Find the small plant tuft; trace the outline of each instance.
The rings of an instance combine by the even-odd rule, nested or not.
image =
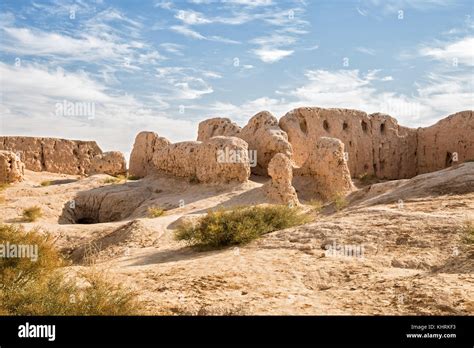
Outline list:
[[[466,236],[466,242],[469,244],[474,244],[474,221],[468,221],[464,224],[463,229],[463,230]]]
[[[306,203],[306,204],[311,206],[311,207],[314,211],[319,212],[322,210],[323,206],[323,202],[319,200],[315,199],[311,199],[311,200]]]
[[[0,192],[6,189],[11,185],[7,183],[0,183]]]
[[[29,222],[33,222],[39,219],[43,215],[42,210],[41,208],[37,206],[32,206],[34,207],[30,207],[23,210],[22,216],[24,221]]]
[[[42,181],[40,185],[44,187],[49,186],[51,185],[51,181]]]
[[[274,205],[270,206],[262,206],[240,207],[230,210],[226,210],[222,209],[214,211],[210,211],[195,224],[190,222],[184,223],[177,228],[175,235],[176,239],[187,241],[190,245],[195,246],[201,249],[214,249],[222,247],[247,243],[267,233],[299,225],[309,222],[311,219],[308,215],[304,214],[297,208],[291,208],[285,205]]]
[[[334,202],[335,208],[338,212],[339,211],[345,208],[348,204],[347,200],[346,200],[345,196],[338,194],[340,195],[336,195],[333,200]]]
[[[165,211],[162,208],[153,206],[148,208],[148,216],[151,218],[156,218],[161,216],[164,215]]]

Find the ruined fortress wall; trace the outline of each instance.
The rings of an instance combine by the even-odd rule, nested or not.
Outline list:
[[[474,117],[472,111],[462,111],[444,118],[432,126],[418,129],[418,146],[417,150],[418,156],[418,174],[432,172],[447,167],[453,164],[457,158],[457,163],[461,163],[467,160],[474,160]]]
[[[120,174],[126,172],[126,167],[125,160],[122,155],[118,157],[116,152],[112,153],[103,153],[95,141],[83,141],[52,138],[12,136],[2,136],[0,139],[0,150],[8,150],[13,152],[18,156],[25,165],[26,169],[34,171],[44,171],[76,175],[81,175],[93,173],[105,173],[113,175]]]
[[[214,183],[243,182],[247,181],[250,174],[250,165],[248,155],[248,147],[246,142],[238,138],[234,137],[216,136],[203,142],[197,141],[188,141],[171,144],[155,151],[153,157],[153,167],[149,169],[149,173],[153,172],[162,172],[176,176],[189,178],[198,182],[207,183]],[[229,154],[234,157],[225,158]]]
[[[338,138],[344,143],[348,158],[348,163],[352,178],[366,174],[385,179],[396,179],[409,178],[418,174],[442,169],[451,164],[446,161],[447,153],[457,152],[459,163],[464,160],[474,158],[473,130],[474,124],[471,111],[465,111],[450,116],[431,127],[415,129],[399,126],[397,122],[393,117],[379,113],[369,115],[361,111],[346,109],[305,108],[294,109],[280,119],[280,126],[288,135],[289,140],[293,148],[293,159],[296,165],[301,166],[306,160],[310,154],[308,149],[314,149],[319,138],[324,136]]]

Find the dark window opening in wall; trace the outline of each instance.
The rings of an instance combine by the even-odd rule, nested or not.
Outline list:
[[[347,130],[348,129],[348,125],[347,122],[343,122],[343,130]]]
[[[303,133],[306,134],[307,134],[307,124],[305,119],[304,118],[300,118],[299,121],[300,128]]]
[[[326,119],[325,121],[324,119],[323,124],[323,128],[327,131],[329,131],[329,125]]]
[[[385,123],[382,123],[380,126],[380,132],[383,133],[385,132]]]
[[[362,130],[365,132],[367,132],[367,123],[364,121],[361,122]]]
[[[452,154],[451,152],[447,152],[446,157],[445,163],[445,167],[447,167],[451,166],[453,162],[452,159]]]

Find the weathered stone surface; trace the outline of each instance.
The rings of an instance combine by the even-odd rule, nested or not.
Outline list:
[[[16,154],[10,151],[6,151],[0,150],[0,183],[11,183],[18,182],[23,180],[25,166],[24,165]]]
[[[234,181],[241,182],[247,181],[250,174],[250,166],[248,156],[248,150],[246,142],[236,137],[230,137],[216,136],[204,142],[194,141],[189,141],[172,144],[154,153],[153,162],[155,170],[167,173],[176,176],[189,178],[193,181],[205,183],[226,183]]]
[[[293,148],[293,162],[300,167],[307,159],[319,138],[324,136],[338,138],[344,143],[348,158],[348,164],[352,177],[368,174],[384,179],[396,179],[409,178],[418,174],[442,169],[452,164],[453,154],[457,153],[458,164],[467,159],[474,159],[474,142],[473,138],[474,122],[472,111],[465,111],[452,115],[430,127],[414,129],[400,126],[394,118],[388,115],[376,113],[369,115],[361,111],[345,109],[299,108],[289,112],[280,119],[280,126],[288,135],[289,140]]]
[[[237,124],[233,122],[228,118],[211,118],[203,121],[199,123],[198,132],[198,141],[205,141],[215,136],[236,136],[240,133],[241,129]]]
[[[436,171],[450,166],[454,164],[458,164],[468,160],[474,160],[474,120],[473,111],[462,111],[449,116],[441,120],[432,126],[418,129],[418,146],[417,151],[418,157],[417,170],[418,174],[426,173]]]
[[[262,111],[251,118],[246,126],[241,131],[238,136],[239,137],[247,142],[250,151],[256,151],[257,161],[257,165],[252,168],[252,173],[260,175],[268,175],[267,171],[268,165],[272,158],[278,153],[282,153],[291,159],[292,155],[292,148],[288,140],[287,134],[279,127],[277,119],[270,113],[266,111]]]
[[[8,150],[17,154],[25,165],[26,169],[34,171],[46,171],[55,173],[74,174],[82,175],[91,173],[92,167],[92,163],[96,157],[103,155],[102,151],[95,141],[84,141],[50,138],[28,137],[7,137],[0,137],[0,150]],[[116,165],[119,166],[125,165],[125,162]]]
[[[268,166],[268,173],[271,177],[271,180],[265,184],[263,188],[268,198],[273,202],[279,204],[298,205],[299,203],[295,189],[292,185],[293,173],[293,168],[291,160],[285,155],[281,153],[277,153],[270,162]]]
[[[344,145],[339,139],[326,137],[321,137],[303,165],[294,171],[294,176],[293,184],[298,191],[306,195],[305,199],[316,197],[326,200],[331,200],[338,196],[347,194],[354,189],[349,170],[344,154]]]
[[[130,157],[129,166],[129,175],[141,178],[146,176],[153,167],[153,156],[155,152],[164,148],[171,144],[166,138],[160,137],[154,132],[142,131],[136,137]]]
[[[121,152],[115,151],[111,151],[95,156],[92,160],[91,167],[88,173],[89,174],[105,173],[113,176],[127,174],[126,161],[124,156]]]

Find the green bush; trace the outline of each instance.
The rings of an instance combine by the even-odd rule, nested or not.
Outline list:
[[[310,221],[309,215],[303,214],[298,208],[291,208],[285,205],[241,207],[231,210],[224,210],[210,211],[194,225],[190,222],[182,224],[178,227],[175,235],[178,240],[185,240],[191,245],[204,249],[210,249],[223,247],[227,246],[247,243],[266,233],[302,224]]]
[[[83,285],[79,287],[76,283],[75,278],[66,278],[62,268],[66,263],[55,249],[51,240],[47,235],[42,235],[35,231],[25,232],[23,228],[15,226],[0,225],[0,244],[32,245],[38,247],[37,260],[30,258],[0,258],[0,315],[125,315],[138,314],[142,307],[135,299],[135,293],[125,290],[120,286],[108,282],[101,273],[93,272],[80,274],[79,278],[83,281]]]
[[[37,206],[32,206],[34,207],[31,207],[24,209],[22,214],[24,221],[29,222],[33,222],[42,217],[42,210],[41,208]]]

